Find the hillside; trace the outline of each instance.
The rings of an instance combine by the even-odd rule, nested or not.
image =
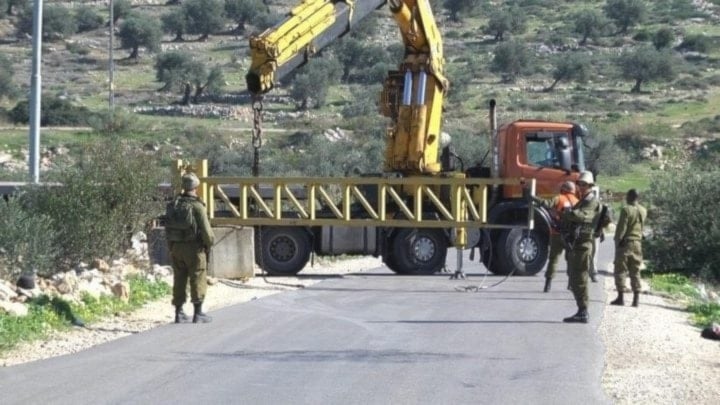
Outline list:
[[[716,139],[720,126],[714,106],[720,101],[720,73],[716,68],[720,51],[720,28],[717,7],[712,1],[645,1],[645,18],[622,33],[606,31],[582,44],[581,35],[575,31],[574,18],[585,9],[602,14],[606,2],[582,1],[525,0],[510,2],[475,1],[478,6],[460,11],[457,21],[447,9],[436,7],[436,17],[444,38],[446,73],[452,85],[445,105],[444,130],[466,143],[475,143],[467,160],[476,161],[484,143],[475,137],[487,133],[486,101],[497,98],[501,122],[519,118],[534,118],[581,121],[593,131],[599,173],[616,177],[622,172],[629,180],[614,181],[619,187],[645,185],[647,170],[662,169],[672,160],[689,158],[685,150],[687,138]],[[235,23],[225,18],[224,27],[200,42],[198,35],[186,35],[181,43],[165,32],[158,54],[141,48],[138,60],[129,59],[130,51],[122,48],[116,34],[114,54],[114,108],[129,112],[134,127],[126,136],[158,150],[190,158],[224,155],[222,166],[226,172],[246,173],[247,152],[240,150],[250,139],[251,110],[243,79],[248,66],[248,35],[259,28],[249,23],[244,33],[234,32]],[[299,131],[314,138],[327,130],[338,128],[368,147],[356,164],[370,170],[379,167],[382,146],[378,144],[384,126],[371,105],[381,81],[369,81],[361,71],[394,67],[396,60],[381,60],[376,67],[350,66],[350,79],[331,86],[324,104],[306,111],[298,111],[288,92],[294,84],[286,82],[265,98],[265,126],[278,132],[269,131],[267,148],[290,147],[299,140],[299,148],[314,146],[304,137],[287,140],[282,134]],[[43,93],[60,97],[93,112],[108,113],[108,27],[104,25],[91,31],[43,42]],[[209,68],[217,67],[222,71],[225,87],[189,106],[178,106],[183,94],[176,89],[161,92],[164,84],[156,80],[156,55],[172,51],[184,51]],[[673,78],[644,82],[639,92],[630,92],[635,82],[623,78],[617,61],[625,52],[640,46],[651,46],[657,31],[668,29],[672,39],[666,51],[673,63]],[[17,34],[18,15],[0,17],[0,52],[11,61],[19,94],[29,93],[31,42],[26,34]],[[384,7],[373,20],[357,28],[367,47],[380,46],[391,56],[398,45],[397,30]],[[492,67],[498,45],[514,41],[525,45],[529,62],[512,81]],[[591,62],[586,81],[562,80],[549,92],[557,62],[579,54]],[[524,30],[506,33],[502,42],[486,29],[499,11],[512,11],[523,17]],[[84,132],[44,128],[42,145],[47,148],[72,145],[96,138]],[[6,153],[20,157],[27,142],[27,129],[14,126],[8,117],[0,132]],[[132,12],[157,19],[180,6],[145,0],[132,2]],[[668,150],[660,161],[643,162],[639,152],[654,143]],[[304,169],[276,162],[274,152],[268,149],[268,171],[300,171]],[[284,15],[296,1],[266,1],[273,14]],[[107,21],[107,6],[84,2]],[[21,98],[0,100],[0,107],[9,112]],[[76,10],[80,3],[45,3]],[[321,56],[331,59],[338,51],[335,47]],[[19,175],[7,170],[0,177],[11,179]],[[330,169],[316,169],[315,174],[335,173]],[[121,18],[116,25],[117,35],[124,22]],[[701,37],[703,47],[694,46]]]

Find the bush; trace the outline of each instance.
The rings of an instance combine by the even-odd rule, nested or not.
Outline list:
[[[5,57],[4,55],[0,54],[0,101],[4,98],[8,98],[9,99],[14,98],[17,92],[17,88],[14,82],[14,69],[12,64],[10,60]]]
[[[59,253],[57,262],[58,270],[74,264],[81,260],[90,260],[97,257],[112,258],[123,254],[132,234],[145,228],[146,222],[161,212],[161,202],[157,200],[157,189],[162,171],[157,163],[115,139],[85,148],[78,165],[66,169],[59,175],[60,187],[45,185],[32,188],[22,198],[29,215],[47,215],[57,236],[54,240]]]
[[[66,7],[59,5],[48,5],[43,11],[43,36],[52,39],[65,38],[74,34],[78,31],[78,25],[70,12]]]
[[[101,27],[104,22],[104,18],[97,13],[94,8],[86,5],[78,7],[75,13],[75,18],[77,25],[78,32],[84,32],[93,30]]]
[[[699,34],[697,35],[691,35],[687,36],[677,48],[677,50],[682,51],[691,51],[703,53],[707,53],[711,51],[713,47],[712,39],[704,35]]]
[[[94,115],[88,119],[88,124],[97,132],[105,135],[118,134],[126,134],[131,133],[138,129],[140,126],[135,115],[122,109],[117,109],[112,113]]]
[[[74,106],[70,101],[51,96],[42,96],[41,105],[41,117],[40,122],[41,126],[82,126],[87,125],[89,120],[93,115],[87,108],[83,107]],[[29,124],[29,100],[24,100],[19,102],[10,112],[10,119],[16,124]]]
[[[589,139],[586,140],[586,146],[585,155],[587,168],[596,173],[611,176],[617,176],[627,171],[630,163],[630,159],[625,149],[617,143],[617,138],[610,133],[602,129],[591,128]]]
[[[711,220],[720,216],[720,207],[717,203],[717,197],[720,193],[720,184],[716,181],[720,172],[716,168],[714,171],[704,172],[694,170],[669,173],[657,177],[651,184],[650,190],[645,198],[650,204],[651,208],[647,226],[654,231],[646,244],[646,255],[659,271],[676,270],[690,277],[695,276],[713,281],[720,281],[720,250],[717,245],[720,238],[720,227],[712,226]]]
[[[40,213],[35,215],[25,210],[19,198],[12,197],[5,201],[0,199],[0,247],[0,279],[15,279],[20,273],[31,273],[36,270],[39,274],[48,273],[56,260],[58,252],[54,245],[56,235],[50,218]]]
[[[711,170],[714,168],[720,167],[720,140],[714,139],[715,140],[710,140],[704,143],[702,148],[697,152],[695,159],[693,162],[693,167],[699,170]]]

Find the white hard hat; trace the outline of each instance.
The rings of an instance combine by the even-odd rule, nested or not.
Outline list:
[[[580,174],[580,175],[578,179],[578,182],[583,182],[592,185],[594,184],[594,177],[591,171],[585,171]]]

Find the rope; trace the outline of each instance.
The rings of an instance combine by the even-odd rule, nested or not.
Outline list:
[[[486,286],[484,284],[492,264],[492,243],[491,239],[488,239],[489,243],[489,247],[488,251],[490,255],[486,269],[482,279],[479,285],[456,286],[455,289],[458,292],[469,292],[476,293],[486,289],[494,288],[508,280],[515,272],[515,268],[502,279],[496,283]],[[525,234],[526,238],[529,234],[529,228]]]

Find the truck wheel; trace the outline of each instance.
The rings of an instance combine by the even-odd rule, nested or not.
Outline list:
[[[490,243],[481,243],[480,246],[481,261],[490,272],[497,275],[505,275],[510,271],[505,271],[498,259],[497,246],[498,237],[494,231],[492,235],[488,232],[486,236],[492,238]]]
[[[502,232],[498,238],[497,249],[497,255],[495,259],[502,270],[503,274],[508,274],[514,270],[514,275],[525,276],[535,275],[543,269],[546,263],[549,251],[548,240],[544,237],[536,230],[513,229],[509,229]]]
[[[398,267],[396,261],[393,256],[391,252],[389,252],[383,255],[383,261],[386,266],[392,271],[397,274],[404,274]]]
[[[392,255],[391,259],[386,261],[391,270],[398,274],[425,275],[432,274],[441,270],[444,266],[447,253],[447,241],[443,231],[436,229],[401,229],[393,238],[391,247]]]
[[[311,250],[311,244],[309,235],[304,229],[296,227],[268,227],[259,229],[256,233],[255,247],[256,251],[256,263],[270,275],[294,275],[301,271],[308,262]]]

